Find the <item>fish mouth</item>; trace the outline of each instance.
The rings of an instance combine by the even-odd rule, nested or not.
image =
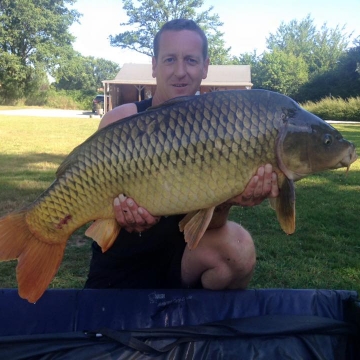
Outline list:
[[[350,148],[348,154],[342,158],[334,168],[339,168],[346,167],[346,172],[347,174],[349,170],[352,163],[353,164],[358,158],[358,156],[356,152],[355,147],[351,147],[353,148]]]
[[[320,169],[316,172],[322,171],[327,169],[331,169],[346,168],[346,174],[347,174],[350,168],[351,164],[352,164],[358,159],[358,155],[357,154],[354,146],[350,147],[347,153],[341,160],[329,167],[325,167],[324,169]],[[302,173],[301,172],[291,171],[284,167],[282,163],[279,163],[281,171],[290,179],[294,181],[297,181],[305,177],[310,174],[308,172]]]

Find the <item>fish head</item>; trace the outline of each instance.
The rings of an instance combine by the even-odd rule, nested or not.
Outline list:
[[[344,167],[348,169],[353,162],[357,159],[357,156],[354,144],[344,138],[339,131],[320,118],[296,105],[291,108],[283,109],[282,114],[282,124],[277,141],[277,157],[280,170],[290,179],[296,181],[310,174],[332,169]]]

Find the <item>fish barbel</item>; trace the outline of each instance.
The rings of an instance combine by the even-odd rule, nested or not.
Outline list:
[[[55,275],[61,263],[67,240],[74,231],[83,225],[95,220],[85,234],[96,240],[104,252],[111,247],[120,230],[113,211],[113,199],[120,193],[126,194],[154,215],[188,214],[180,225],[189,248],[194,248],[204,233],[216,206],[241,193],[260,165],[270,163],[277,174],[280,196],[272,201],[281,226],[286,233],[293,233],[295,229],[295,195],[293,182],[315,172],[349,166],[357,157],[353,144],[344,139],[338,131],[319,118],[303,109],[291,99],[281,94],[263,90],[234,90],[208,93],[203,95],[173,99],[159,106],[116,122],[98,131],[71,152],[57,170],[55,181],[38,199],[24,209],[8,214],[0,219],[0,261],[18,259],[17,276],[19,295],[32,303],[39,299]]]

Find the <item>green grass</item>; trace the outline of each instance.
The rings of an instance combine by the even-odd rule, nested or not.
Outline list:
[[[56,118],[5,116],[0,116],[0,216],[31,203],[42,192],[47,189],[55,177],[56,170],[62,161],[71,150],[96,131],[100,119]],[[80,229],[70,239],[67,246],[63,262],[59,271],[49,287],[66,288],[82,287],[88,270],[90,255],[90,241],[84,241],[83,234],[84,230]],[[0,288],[9,287],[16,287],[15,271],[16,261],[0,263]]]
[[[255,241],[257,252],[257,266],[250,287],[257,288],[317,288],[346,289],[360,291],[360,196],[360,160],[356,160],[347,175],[344,169],[314,175],[300,181],[296,185],[297,228],[295,233],[289,236],[283,233],[278,224],[275,213],[266,202],[256,207],[250,208],[233,208],[231,218],[240,223],[250,231]],[[68,153],[97,129],[99,119],[71,119],[0,116],[0,216],[30,203],[53,182],[56,169]],[[58,273],[49,288],[79,288],[83,287],[89,265],[91,241],[85,240],[83,235],[84,229],[80,229],[69,239],[63,262]],[[16,287],[15,272],[16,261],[0,263],[0,288],[9,287]],[[360,147],[360,125],[335,125],[346,137]]]

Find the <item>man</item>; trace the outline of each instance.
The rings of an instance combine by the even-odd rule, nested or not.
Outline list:
[[[112,248],[103,254],[97,244],[93,242],[93,255],[86,287],[91,288],[158,288],[203,287],[209,289],[246,288],[252,276],[256,258],[254,244],[250,234],[241,226],[227,220],[230,208],[234,203],[244,206],[254,206],[268,197],[276,197],[278,193],[277,179],[270,164],[258,169],[257,175],[253,177],[242,194],[217,207],[212,220],[196,249],[190,250],[185,246],[184,237],[177,227],[182,216],[154,217],[136,204],[134,200],[122,194],[114,200],[114,212],[122,229]],[[152,60],[152,74],[158,83],[153,98],[140,102],[122,105],[105,114],[100,123],[100,128],[118,120],[145,110],[148,106],[155,106],[178,96],[194,95],[199,88],[202,80],[206,78],[209,64],[207,39],[204,33],[192,20],[177,19],[166,23],[154,38],[154,56]]]

